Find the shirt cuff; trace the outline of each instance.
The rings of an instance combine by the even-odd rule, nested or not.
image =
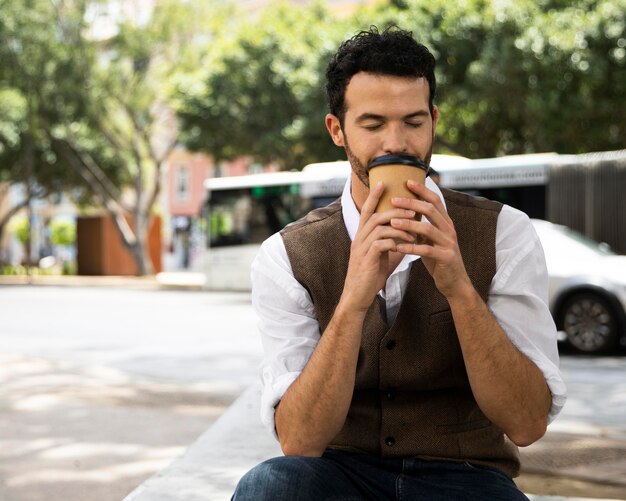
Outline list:
[[[546,382],[552,395],[552,402],[548,417],[548,424],[552,423],[561,411],[567,399],[566,391],[566,387],[562,379],[558,374],[550,375],[546,375],[546,371],[543,371]]]
[[[300,374],[302,372],[287,372],[274,379],[269,375],[263,375],[263,389],[261,397],[261,421],[271,432],[278,441],[278,436],[276,432],[275,423],[275,408],[282,398],[290,386]]]
[[[539,353],[527,349],[523,350],[518,348],[532,363],[534,363],[541,372],[551,393],[552,401],[548,416],[548,425],[554,420],[561,411],[567,399],[567,389],[562,377],[558,368],[551,360]]]

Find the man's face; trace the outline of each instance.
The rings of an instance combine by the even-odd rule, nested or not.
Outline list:
[[[326,124],[335,144],[345,148],[355,176],[368,188],[369,184],[366,167],[374,158],[388,153],[418,155],[428,166],[431,158],[434,132],[439,112],[435,106],[432,117],[429,110],[429,83],[423,78],[384,76],[361,72],[353,76],[347,87],[345,96],[346,110],[342,127],[338,118],[333,115],[326,116]]]

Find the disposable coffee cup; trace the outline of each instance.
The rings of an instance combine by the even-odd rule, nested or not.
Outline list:
[[[407,188],[407,180],[412,180],[423,185],[429,168],[420,158],[410,155],[399,155],[389,154],[373,159],[367,167],[369,178],[370,189],[373,189],[379,181],[383,182],[385,188],[377,206],[376,212],[380,212],[395,208],[391,203],[391,199],[394,197],[416,198],[416,195]],[[421,215],[417,214],[415,219],[419,219]]]

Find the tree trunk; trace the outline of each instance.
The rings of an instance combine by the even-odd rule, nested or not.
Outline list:
[[[30,198],[27,197],[26,199],[17,204],[7,211],[4,215],[0,216],[0,242],[2,242],[5,230],[10,219],[18,212],[29,204]],[[4,264],[4,256],[2,252],[0,252],[0,265]]]
[[[124,246],[130,253],[135,263],[136,271],[136,276],[142,276],[154,274],[154,268],[149,253],[148,237],[149,233],[149,216],[135,212],[134,219],[134,224],[130,225],[124,216],[110,211],[110,216],[112,217],[119,235]],[[128,233],[132,234],[132,240],[128,238]]]
[[[132,255],[136,265],[137,272],[137,276],[142,276],[149,275],[153,274],[154,270],[151,261],[150,257],[146,251],[147,247],[144,242],[140,242],[139,237],[136,244],[129,249]]]
[[[154,268],[149,253],[149,246],[148,241],[150,220],[149,222],[149,214],[143,214],[138,211],[135,217],[135,229],[136,241],[134,246],[132,246],[131,251],[136,264],[137,274],[139,276],[150,275],[154,273]]]
[[[6,226],[6,222],[4,225],[0,220],[0,266],[4,266],[6,264],[5,259],[5,250],[1,247],[1,243],[3,239],[4,233]]]

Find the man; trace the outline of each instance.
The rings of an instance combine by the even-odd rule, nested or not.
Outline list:
[[[374,158],[388,153],[416,155],[429,164],[439,112],[435,104],[434,57],[408,33],[394,28],[380,33],[374,28],[343,43],[327,69],[327,92],[330,110],[325,123],[335,144],[345,149],[353,171],[340,201],[315,211],[266,241],[253,265],[253,303],[259,315],[264,348],[262,412],[264,422],[276,432],[285,456],[264,462],[243,476],[233,498],[278,500],[369,499],[463,500],[526,499],[511,480],[519,471],[518,447],[537,441],[565,402],[565,389],[558,370],[555,328],[547,308],[547,275],[541,246],[526,215],[509,207],[437,187],[430,179],[425,185],[407,183],[416,198],[394,198],[392,211],[374,212],[385,186],[370,186],[365,166]]]

